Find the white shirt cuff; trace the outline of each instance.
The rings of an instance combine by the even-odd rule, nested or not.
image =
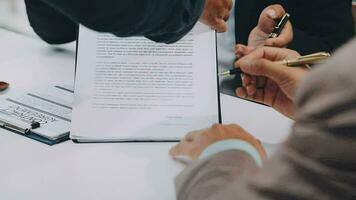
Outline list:
[[[262,159],[259,153],[255,147],[254,147],[249,143],[245,141],[237,139],[230,139],[226,140],[223,140],[212,144],[207,147],[202,153],[199,157],[199,159],[204,159],[213,155],[224,151],[233,150],[238,150],[243,151],[247,153],[254,159],[258,166],[262,167]]]

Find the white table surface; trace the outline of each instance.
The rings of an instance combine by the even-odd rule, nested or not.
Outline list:
[[[32,199],[36,200],[47,199],[55,200],[74,199],[92,200],[90,199],[121,200],[171,200],[175,199],[174,178],[184,166],[172,160],[168,155],[168,151],[175,143],[127,143],[105,144],[75,144],[69,141],[53,146],[48,146],[5,130],[0,129],[0,200]],[[48,84],[57,83],[72,84],[74,73],[74,63],[75,53],[73,44],[63,50],[53,48],[40,41],[5,31],[0,29],[0,80],[10,82],[11,88],[1,95],[6,95],[17,91],[26,90]],[[271,109],[259,105],[222,95],[221,95],[223,119],[225,123],[238,123],[265,142],[270,143],[276,143],[286,137],[292,122]]]

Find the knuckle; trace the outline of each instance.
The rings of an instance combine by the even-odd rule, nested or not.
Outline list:
[[[223,125],[219,124],[216,123],[212,125],[212,129],[221,129],[219,128]]]
[[[275,41],[273,46],[281,48],[285,46],[286,44],[287,46],[287,42],[284,40],[282,39],[278,41]]]
[[[215,17],[211,19],[211,21],[212,25],[216,26],[217,28],[221,23],[219,19],[219,17]]]
[[[241,131],[244,129],[240,126],[236,124],[229,124],[228,127],[234,130]]]
[[[224,126],[220,124],[214,124],[212,127],[213,132],[216,133],[220,133],[224,131]]]
[[[279,4],[275,4],[273,5],[270,6],[278,11],[283,12],[284,12],[284,8]]]

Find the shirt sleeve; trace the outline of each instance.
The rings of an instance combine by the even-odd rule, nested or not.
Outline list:
[[[242,140],[236,139],[227,139],[229,140],[225,140],[214,143],[208,146],[202,153],[199,157],[199,159],[205,159],[211,156],[224,151],[235,150],[239,150],[245,152],[252,157],[259,167],[262,167],[262,159],[259,153],[256,148],[255,148],[249,143]]]
[[[262,168],[257,168],[251,158],[245,151],[237,150],[224,151],[213,155],[206,159],[200,160],[187,167],[176,179],[177,200],[209,200],[222,199],[227,200],[246,199],[261,200],[272,199],[276,200],[293,199],[308,200],[320,197],[319,199],[351,199],[356,196],[355,185],[356,177],[354,176],[356,163],[355,155],[356,149],[356,80],[353,76],[356,72],[354,61],[356,46],[356,39],[354,41],[335,54],[324,66],[316,67],[310,75],[304,79],[296,98],[296,104],[298,112],[296,122],[288,139],[269,159],[264,162]]]

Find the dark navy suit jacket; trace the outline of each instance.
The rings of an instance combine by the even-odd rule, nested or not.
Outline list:
[[[77,23],[80,23],[94,30],[112,33],[118,36],[130,36],[137,35],[144,36],[155,41],[168,43],[175,42],[189,32],[201,15],[204,5],[204,0],[82,0],[25,0],[30,23],[40,37],[50,43],[64,43],[76,40]],[[354,28],[351,7],[351,0],[236,0],[236,42],[246,44],[249,33],[256,26],[260,14],[265,7],[274,4],[281,4],[291,15],[295,35],[294,40],[289,47],[298,51],[303,54],[320,51],[332,51],[350,39],[354,34]]]
[[[291,19],[294,29],[294,41],[290,44],[289,48],[296,50],[302,54],[306,54],[321,51],[332,51],[346,42],[354,36],[354,27],[351,4],[351,0],[236,0],[235,6],[236,6],[235,22],[236,26],[236,39],[237,43],[246,44],[250,32],[257,24],[259,16],[263,9],[268,6],[274,4],[281,4],[291,15]]]
[[[205,0],[25,0],[28,15],[30,23],[37,34],[44,40],[52,44],[59,44],[76,40],[76,32],[78,23],[100,32],[109,32],[121,37],[130,36],[145,36],[152,40],[160,42],[171,43],[178,40],[191,30],[200,17],[203,11]]]

